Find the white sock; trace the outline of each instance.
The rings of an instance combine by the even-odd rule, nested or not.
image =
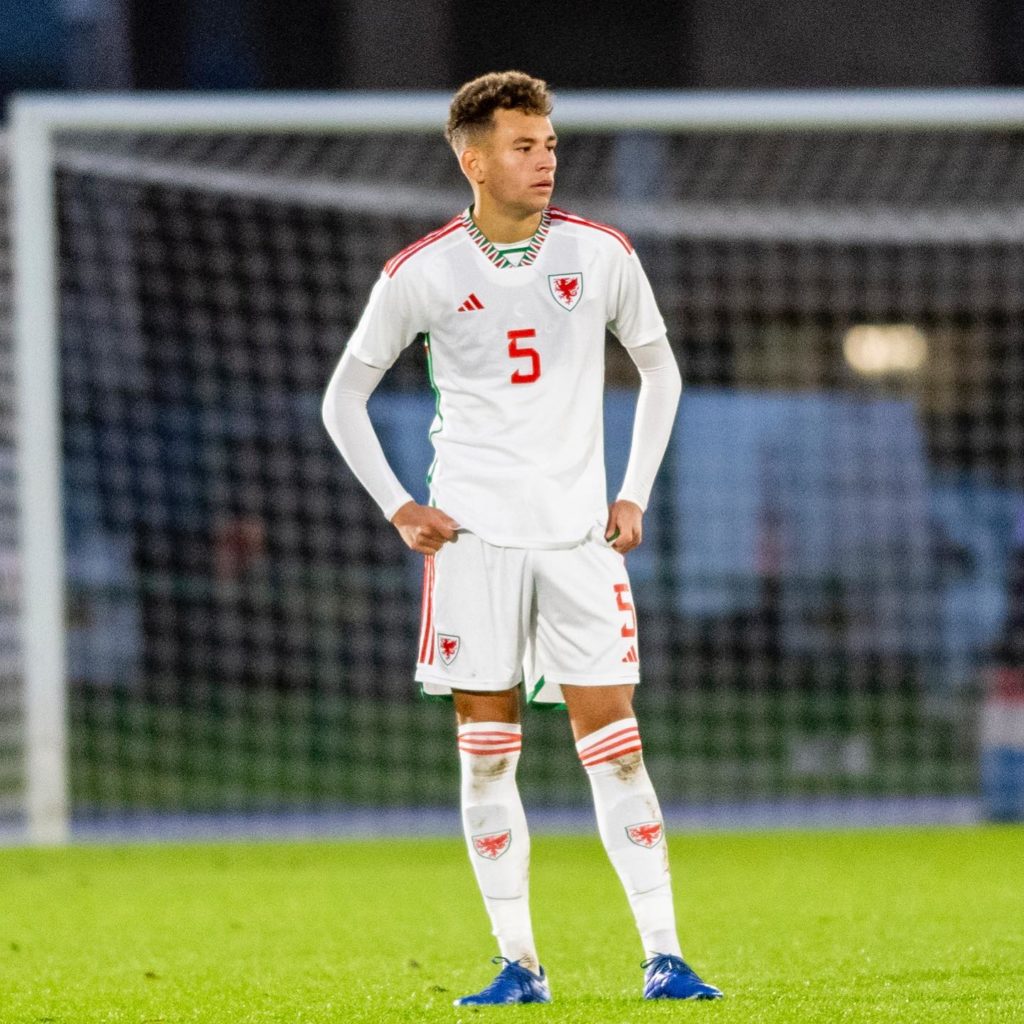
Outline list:
[[[461,807],[463,824],[470,858],[501,954],[513,962],[518,961],[536,974],[539,970],[529,908],[529,858],[530,846],[526,820],[515,778],[521,747],[521,725],[504,723],[470,723],[459,726],[458,736],[461,770]]]
[[[667,848],[662,818],[656,795],[643,762],[641,742],[635,717],[612,723],[586,736],[576,744],[579,757],[590,779],[599,831],[608,855],[624,886],[647,957],[662,953],[681,955],[675,922]]]

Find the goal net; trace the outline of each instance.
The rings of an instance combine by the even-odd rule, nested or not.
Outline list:
[[[647,517],[647,542],[629,561],[641,619],[642,680],[638,701],[650,769],[666,806],[695,808],[810,797],[873,799],[971,796],[977,789],[976,715],[984,670],[995,656],[1006,617],[1014,517],[1024,491],[1024,351],[1020,330],[1024,283],[1024,116],[949,114],[940,98],[902,116],[895,98],[881,122],[833,99],[788,120],[732,107],[636,99],[561,104],[558,204],[630,232],[658,295],[687,382],[676,432]],[[399,100],[320,106],[125,100],[102,108],[22,103],[23,122],[46,136],[41,182],[22,170],[17,201],[51,211],[55,228],[49,250],[18,236],[28,314],[51,303],[60,443],[41,467],[61,484],[59,516],[31,507],[27,532],[50,530],[60,545],[59,578],[47,582],[34,562],[20,567],[43,610],[23,619],[32,637],[58,602],[63,734],[35,729],[61,747],[68,807],[76,821],[170,813],[451,806],[458,782],[450,707],[423,701],[412,681],[422,570],[347,471],[318,420],[321,392],[385,259],[465,207],[469,195],[439,134],[444,102],[426,96],[423,117]],[[0,559],[0,800],[15,805],[22,780],[17,649],[9,342],[0,328]],[[411,346],[374,397],[370,410],[399,476],[423,498],[432,402],[420,345]],[[529,806],[586,807],[586,787],[563,715],[528,714],[520,782]],[[624,469],[635,393],[630,363],[609,343],[606,427],[611,487]],[[56,685],[27,657],[24,690]]]

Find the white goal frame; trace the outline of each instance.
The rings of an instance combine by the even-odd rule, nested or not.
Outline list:
[[[21,626],[25,732],[25,835],[33,843],[62,843],[70,838],[64,621],[65,596],[61,480],[58,269],[54,177],[54,137],[57,132],[114,130],[209,132],[231,130],[265,131],[306,130],[328,133],[375,131],[439,132],[447,114],[448,93],[355,93],[331,95],[22,95],[10,103],[10,155],[16,358],[20,541],[22,572]],[[566,132],[667,130],[792,130],[1024,128],[1024,89],[923,92],[846,91],[783,93],[653,92],[562,93],[557,96],[556,126]]]

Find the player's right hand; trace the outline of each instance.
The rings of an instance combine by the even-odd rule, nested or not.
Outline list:
[[[435,554],[445,543],[454,539],[459,526],[457,522],[438,508],[421,505],[413,501],[409,501],[398,509],[393,516],[391,521],[408,547],[415,551],[428,555]]]

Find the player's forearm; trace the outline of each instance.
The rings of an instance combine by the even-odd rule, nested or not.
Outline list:
[[[632,437],[630,455],[623,483],[617,498],[633,502],[645,511],[656,474],[664,456],[675,420],[682,385],[678,366],[667,339],[663,339],[628,351],[640,373],[641,383]]]
[[[365,488],[389,521],[400,507],[412,499],[390,467],[367,411],[367,401],[384,375],[384,371],[361,362],[346,351],[339,363],[327,387],[322,407],[323,422],[329,434],[356,477]]]

